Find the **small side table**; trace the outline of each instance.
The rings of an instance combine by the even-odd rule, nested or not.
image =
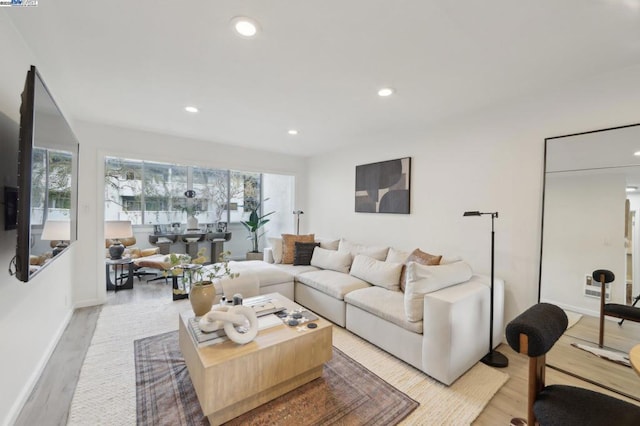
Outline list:
[[[119,259],[113,260],[108,258],[105,262],[106,266],[106,283],[107,291],[111,290],[115,291],[127,289],[133,289],[134,277],[134,264],[132,259]],[[113,270],[114,274],[114,279],[112,282],[112,276],[111,271]],[[125,267],[129,268],[125,274]]]
[[[189,294],[191,286],[191,279],[189,273],[189,278],[186,277],[186,272],[188,271],[201,269],[203,265],[197,264],[186,264],[182,265],[178,265],[171,268],[170,271],[172,278],[172,285],[173,301],[184,299],[189,297]],[[177,270],[181,270],[181,273],[176,273]]]

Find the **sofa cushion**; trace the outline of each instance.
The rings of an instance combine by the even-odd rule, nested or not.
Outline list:
[[[257,260],[255,261],[229,261],[229,267],[232,273],[239,273],[241,277],[244,274],[254,274],[259,277],[259,281],[260,287],[264,287],[293,281],[294,277],[291,273],[276,266],[262,261]],[[210,265],[206,265],[202,269],[210,267]]]
[[[357,289],[369,287],[369,284],[362,280],[347,274],[327,269],[303,273],[296,276],[297,281],[339,300],[343,300],[345,295],[350,292]]]
[[[310,263],[314,249],[320,246],[320,243],[315,242],[311,243],[299,242],[295,242],[295,246],[294,255],[293,265],[310,265]]]
[[[406,260],[406,263],[410,262],[414,262],[425,265],[439,265],[442,258],[442,256],[438,255],[434,255],[424,252],[417,248],[412,252]],[[400,290],[405,292],[406,278],[406,264],[400,278]]]
[[[302,235],[286,234],[282,234],[283,248],[282,263],[288,264],[292,264],[294,259],[295,249],[295,242],[301,242],[314,243],[314,234]]]
[[[350,253],[323,249],[319,247],[314,250],[310,264],[316,267],[344,273],[348,273],[352,262],[352,258]]]
[[[271,247],[273,259],[275,264],[279,264],[282,263],[283,245],[283,241],[281,237],[268,237],[268,241]]]
[[[389,247],[377,246],[368,246],[352,242],[345,239],[341,239],[339,243],[338,251],[350,253],[352,258],[359,254],[363,254],[374,258],[378,260],[385,260],[387,256],[388,251]]]
[[[388,290],[381,287],[374,286],[353,291],[347,294],[344,299],[348,303],[410,331],[421,334],[423,333],[423,321],[409,322],[405,314],[404,303],[404,296],[402,292]]]
[[[320,247],[324,249],[331,250],[338,250],[340,240],[338,239],[332,239],[320,237],[316,237],[314,241],[320,243]]]
[[[409,321],[419,321],[423,319],[424,309],[424,295],[438,290],[447,287],[467,281],[471,278],[472,274],[471,267],[465,262],[461,261],[445,265],[424,265],[414,262],[409,262],[406,268],[407,280],[404,295],[404,303],[406,316]]]
[[[365,255],[360,254],[355,257],[350,270],[350,274],[371,284],[395,291],[399,290],[399,279],[403,264],[394,262],[381,261]]]
[[[281,270],[290,274],[294,277],[298,276],[300,274],[307,272],[321,270],[314,266],[308,265],[304,265],[282,264],[274,264],[274,266]]]

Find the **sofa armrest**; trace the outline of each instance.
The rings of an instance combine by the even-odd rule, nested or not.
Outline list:
[[[273,249],[269,247],[266,248],[264,248],[263,255],[263,260],[264,262],[274,264]]]
[[[426,294],[424,299],[423,364],[423,371],[440,381],[448,385],[469,369],[489,351],[489,320],[490,302],[489,279],[485,277],[474,275],[469,281]],[[494,286],[494,347],[501,343],[503,332],[503,318],[504,282],[496,278]]]

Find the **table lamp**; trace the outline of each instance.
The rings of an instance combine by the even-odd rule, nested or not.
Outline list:
[[[485,364],[493,367],[504,368],[508,366],[508,358],[499,352],[494,350],[493,343],[493,323],[494,301],[494,244],[495,240],[494,221],[498,216],[498,212],[465,211],[463,216],[474,216],[491,215],[491,254],[490,299],[490,312],[489,345],[489,352],[480,360]]]
[[[105,239],[112,239],[112,244],[109,248],[109,253],[112,260],[116,260],[121,259],[125,248],[124,247],[119,240],[122,238],[128,238],[133,236],[133,232],[131,224],[131,221],[105,221]]]
[[[70,239],[70,221],[60,220],[47,220],[44,225],[41,237],[42,240],[59,241],[51,253],[55,256],[68,247],[68,242]]]

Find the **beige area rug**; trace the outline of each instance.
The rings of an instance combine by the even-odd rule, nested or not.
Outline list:
[[[188,300],[173,301],[162,299],[136,304],[105,306],[100,314],[94,335],[82,368],[72,403],[68,425],[136,425],[136,393],[134,351],[134,341],[143,338],[178,329],[178,313],[190,309]],[[421,404],[400,424],[407,425],[466,425],[473,422],[493,396],[508,379],[508,374],[479,363],[449,387],[443,385],[410,366],[338,326],[334,328],[334,346],[375,374]]]
[[[349,425],[392,426],[397,424],[414,410],[419,404],[356,362],[334,347],[332,358],[324,365],[322,376],[231,420],[224,426],[294,425],[298,426],[337,425]],[[175,426],[202,426],[210,425],[201,408],[178,343],[178,332],[174,331],[137,340],[135,346],[137,398],[137,422],[139,426],[167,424]]]

